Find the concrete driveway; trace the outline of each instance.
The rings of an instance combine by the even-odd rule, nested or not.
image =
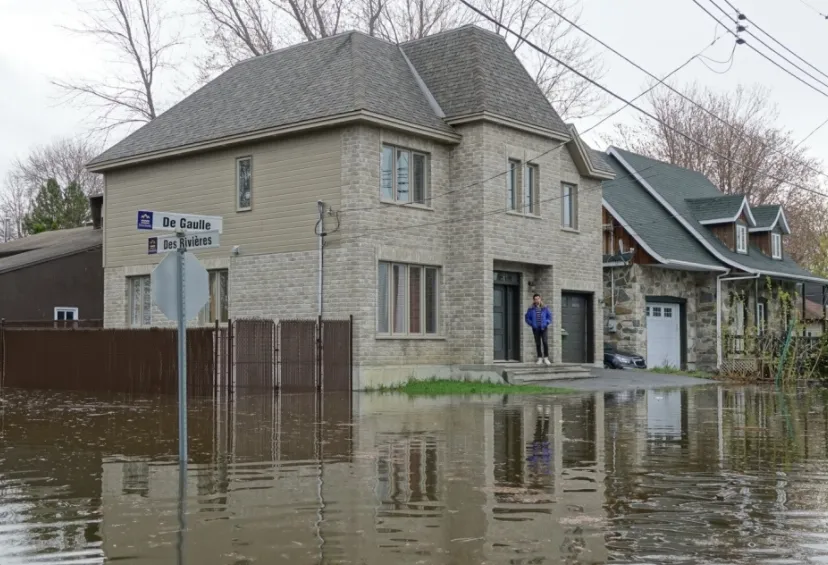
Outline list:
[[[548,386],[567,388],[582,391],[609,391],[697,386],[717,384],[717,381],[680,375],[664,374],[633,370],[614,370],[594,368],[591,371],[595,378],[572,380],[558,380],[544,384]]]

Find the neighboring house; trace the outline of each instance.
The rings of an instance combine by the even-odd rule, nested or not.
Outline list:
[[[821,290],[828,282],[798,266],[784,251],[790,229],[781,206],[750,206],[743,195],[725,195],[700,173],[611,147],[606,158],[616,172],[616,179],[604,183],[604,250],[606,339],[620,349],[644,355],[649,366],[669,366],[694,369],[720,367],[725,361],[744,364],[756,359],[757,335],[781,334],[787,329],[791,314],[802,320],[806,317],[801,284],[810,283]]]
[[[366,386],[418,376],[431,377],[457,365],[489,366],[495,361],[535,361],[533,339],[521,316],[538,291],[553,308],[552,355],[554,362],[594,363],[602,350],[600,181],[614,175],[600,154],[590,150],[560,118],[502,38],[472,25],[399,45],[351,31],[241,62],[92,161],[89,168],[105,175],[105,324],[110,327],[166,323],[149,299],[149,275],[159,257],[147,257],[147,234],[134,229],[138,209],[219,215],[225,219],[220,248],[197,253],[211,274],[212,308],[201,321],[254,316],[274,319],[354,316],[354,386]],[[321,258],[319,233],[327,234]]]
[[[101,197],[91,199],[94,220],[92,226],[53,231],[48,231],[0,244],[0,319],[13,321],[86,320],[102,320],[104,310],[103,299],[102,234],[100,217]]]

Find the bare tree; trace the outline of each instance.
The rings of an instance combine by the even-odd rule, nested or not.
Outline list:
[[[171,16],[162,7],[162,0],[95,0],[94,7],[82,8],[85,18],[83,26],[72,31],[91,36],[111,48],[116,55],[119,72],[107,73],[108,78],[71,81],[57,80],[53,83],[61,88],[72,98],[79,98],[95,107],[99,130],[106,132],[123,125],[143,123],[154,120],[161,111],[157,81],[160,71],[169,64],[173,48],[178,45],[177,38],[163,29],[169,26]]]
[[[87,171],[84,166],[100,152],[100,146],[84,138],[63,138],[55,141],[48,145],[34,147],[25,159],[17,159],[12,164],[10,174],[24,184],[30,196],[51,178],[55,179],[62,188],[76,183],[88,195],[102,193],[103,184],[101,175]]]
[[[828,205],[825,198],[807,190],[795,188],[793,184],[820,192],[821,161],[810,156],[807,148],[796,143],[790,132],[775,126],[778,114],[767,89],[760,87],[745,88],[740,86],[734,92],[720,93],[693,84],[682,89],[685,95],[700,104],[700,108],[674,92],[666,89],[654,90],[649,96],[650,109],[662,124],[642,116],[633,126],[618,125],[609,141],[639,153],[703,173],[726,194],[746,194],[752,205],[782,204],[794,231],[791,243],[786,249],[796,258],[807,265],[818,251],[819,236],[828,230],[825,219]],[[701,140],[724,159],[674,131],[679,130],[694,140]]]
[[[393,42],[400,43],[418,39],[474,21],[474,16],[456,0],[391,0],[380,6],[376,6],[372,12],[375,16],[372,27],[369,21],[368,32]]]
[[[0,190],[0,241],[6,241],[24,236],[23,222],[30,208],[31,194],[24,180],[13,171],[8,173]]]

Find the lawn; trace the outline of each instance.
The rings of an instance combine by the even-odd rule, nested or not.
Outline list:
[[[480,381],[469,381],[432,379],[430,380],[410,380],[404,384],[390,387],[381,387],[374,389],[368,389],[367,392],[397,392],[415,396],[464,395],[469,394],[560,394],[573,392],[569,389],[529,385],[513,385]]]

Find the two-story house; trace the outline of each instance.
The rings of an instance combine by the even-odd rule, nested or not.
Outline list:
[[[785,239],[792,233],[781,206],[772,205],[751,207],[744,195],[726,195],[700,173],[613,147],[608,150],[607,160],[616,173],[616,178],[603,184],[606,343],[614,345],[617,350],[644,356],[649,367],[670,366],[677,368],[708,369],[726,366],[747,368],[758,359],[763,334],[785,335],[793,318],[806,319],[804,285],[821,290],[828,282],[802,268],[785,252]]]
[[[140,209],[223,216],[222,247],[197,254],[211,273],[211,300],[200,321],[254,316],[275,319],[354,316],[354,386],[366,387],[419,377],[445,376],[457,370],[535,359],[533,338],[521,319],[535,292],[541,293],[554,312],[551,360],[594,365],[602,349],[601,181],[614,175],[601,154],[591,151],[561,119],[500,35],[469,25],[398,46],[354,31],[306,43],[241,62],[93,160],[89,168],[105,176],[105,322],[108,327],[157,325],[165,322],[151,302],[149,275],[158,258],[147,255],[146,236],[135,231],[135,214]]]

